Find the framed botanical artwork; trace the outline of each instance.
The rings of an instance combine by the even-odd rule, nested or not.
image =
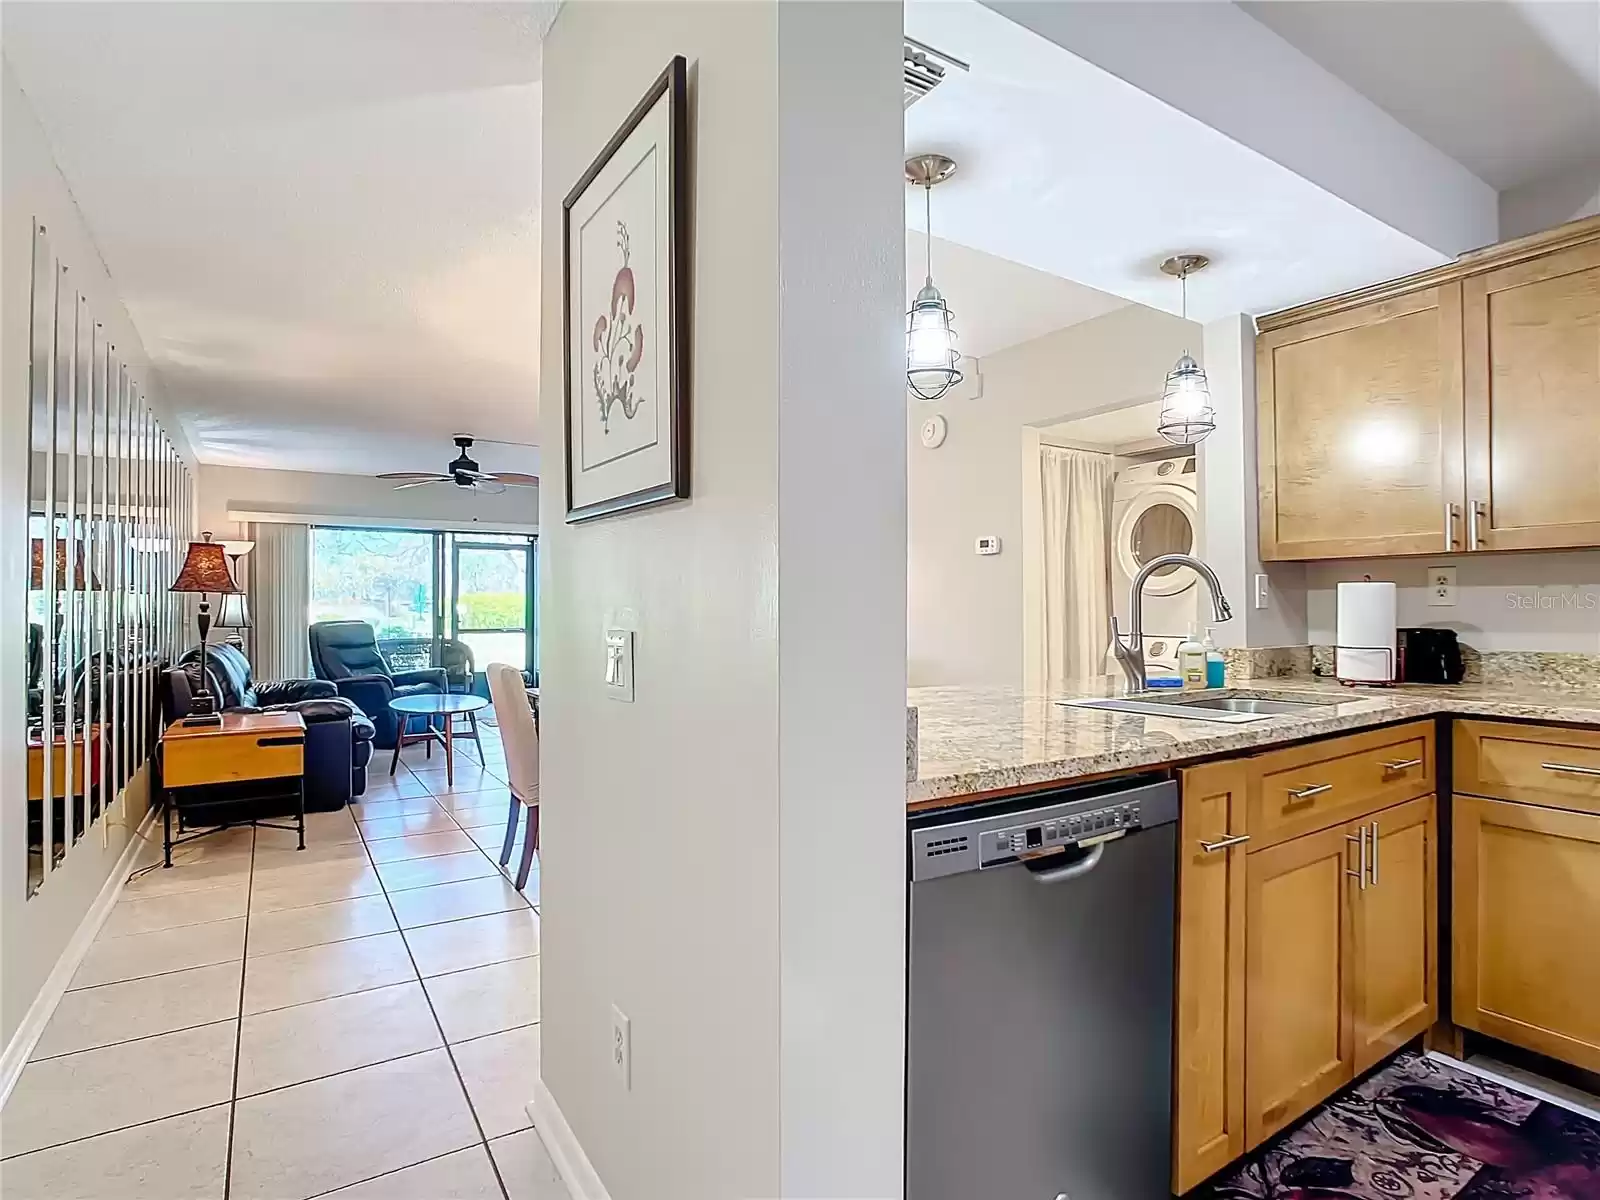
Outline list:
[[[563,202],[564,380],[567,522],[577,522],[689,497],[689,186],[687,149],[686,60],[675,56]]]

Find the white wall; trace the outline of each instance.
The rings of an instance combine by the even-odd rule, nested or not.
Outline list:
[[[1238,315],[1207,323],[1204,330],[1205,363],[1218,427],[1197,449],[1201,528],[1197,552],[1217,571],[1234,618],[1213,628],[1217,644],[1224,647],[1305,645],[1307,632],[1305,567],[1298,563],[1262,563],[1259,556],[1258,446],[1254,319]],[[1268,576],[1268,602],[1263,610],[1254,606],[1254,582],[1258,573]],[[1201,598],[1202,620],[1206,620],[1208,600]]]
[[[1591,163],[1502,192],[1499,198],[1499,231],[1502,240],[1539,232],[1572,220],[1600,213],[1600,163]]]
[[[903,240],[898,4],[662,3],[564,5],[545,46],[542,189],[551,212],[673,53],[689,57],[694,171],[692,345],[693,500],[574,527],[562,520],[562,456],[550,453],[542,559],[542,1081],[613,1197],[895,1196],[901,1190],[904,895],[904,434],[900,370]],[[561,222],[544,222],[543,395],[561,395]],[[603,695],[603,630],[610,624],[636,629],[636,703],[618,704]],[[608,1066],[613,1003],[632,1019],[632,1086],[625,1091]],[[563,413],[549,404],[547,444],[561,444]]]
[[[24,582],[28,571],[27,490],[29,391],[29,291],[35,220],[45,225],[53,252],[66,264],[146,393],[169,438],[192,466],[193,458],[179,425],[147,368],[147,358],[112,279],[105,273],[99,251],[59,172],[42,129],[9,64],[0,59],[4,153],[0,157],[0,364],[0,578],[11,582],[0,590],[0,629],[17,633],[0,639],[0,836],[0,1043],[9,1042],[41,986],[115,865],[145,807],[145,775],[139,775],[105,817],[107,840],[95,829],[81,840],[33,899],[24,900],[26,886],[24,658]]]
[[[1071,415],[1159,397],[1166,372],[1184,350],[1201,356],[1201,326],[1139,305],[1132,305],[988,356],[982,362],[984,389],[981,399],[917,404],[909,411],[909,673],[912,686],[950,683],[1023,685],[1024,676],[1024,431]],[[944,412],[949,424],[948,438],[938,450],[925,450],[915,434],[931,412]],[[978,557],[973,550],[977,536],[999,535],[1003,549],[997,557]]]
[[[199,527],[213,531],[219,539],[244,536],[243,522],[230,521],[229,510],[309,515],[329,524],[338,519],[431,527],[533,530],[538,526],[538,488],[511,488],[495,495],[466,492],[451,485],[433,485],[396,491],[390,483],[368,476],[238,468],[203,464],[199,473]]]
[[[1600,654],[1600,550],[1579,550],[1556,553],[1500,553],[1404,560],[1338,561],[1307,565],[1309,634],[1312,644],[1331,645],[1336,641],[1336,583],[1359,580],[1366,575],[1398,583],[1398,623],[1403,627],[1439,625],[1456,629],[1465,643],[1481,651],[1567,651]],[[1430,607],[1425,583],[1428,566],[1453,564],[1457,569],[1457,604],[1453,607]]]

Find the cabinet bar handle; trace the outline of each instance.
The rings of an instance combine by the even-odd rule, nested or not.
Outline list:
[[[1371,825],[1370,876],[1370,881],[1375,887],[1379,881],[1379,839],[1380,835],[1379,822],[1375,819]]]
[[[1447,550],[1453,550],[1458,548],[1459,540],[1456,525],[1459,514],[1459,506],[1451,501],[1445,505],[1445,537]]]
[[[1333,784],[1317,784],[1295,789],[1288,789],[1289,796],[1296,800],[1307,799],[1333,790]]]
[[[1424,761],[1420,757],[1406,760],[1380,763],[1384,770],[1388,772],[1398,772],[1407,770],[1411,768],[1423,765]]]
[[[1347,867],[1344,873],[1348,876],[1357,878],[1359,890],[1366,890],[1368,883],[1367,873],[1368,869],[1368,852],[1367,843],[1370,827],[1364,824],[1360,829],[1359,836],[1346,835],[1347,842],[1357,843],[1359,847],[1358,870],[1352,871]]]
[[[1588,767],[1573,764],[1553,763],[1546,762],[1540,764],[1543,769],[1554,772],[1594,777],[1600,777],[1600,768]]]
[[[1486,517],[1486,503],[1481,500],[1474,500],[1469,503],[1468,516],[1468,529],[1469,549],[1478,549],[1483,545],[1483,541],[1480,527],[1480,520]]]
[[[1250,839],[1250,835],[1245,834],[1226,837],[1212,842],[1201,840],[1199,844],[1203,852],[1212,853],[1247,843]]]

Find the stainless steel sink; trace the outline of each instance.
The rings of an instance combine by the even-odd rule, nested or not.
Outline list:
[[[1214,698],[1210,697],[1192,700],[1174,700],[1172,704],[1188,709],[1216,710],[1221,712],[1273,715],[1293,713],[1320,707],[1320,701],[1289,701],[1278,699],[1230,696]]]
[[[1226,696],[1184,695],[1171,696],[1150,693],[1132,697],[1062,701],[1063,705],[1163,717],[1225,723],[1245,723],[1279,715],[1293,714],[1322,707],[1335,701],[1321,700],[1286,700],[1234,694]]]

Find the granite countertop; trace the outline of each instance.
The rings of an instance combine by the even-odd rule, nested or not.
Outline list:
[[[1109,678],[1050,697],[1001,687],[934,687],[910,689],[907,703],[915,709],[915,770],[907,785],[907,805],[920,810],[983,792],[1064,782],[1092,775],[1168,766],[1201,758],[1255,750],[1281,743],[1440,714],[1529,719],[1600,727],[1600,689],[1590,685],[1558,686],[1540,682],[1488,683],[1359,689],[1318,678],[1257,679],[1215,693],[1330,701],[1314,709],[1240,724],[1229,724],[1064,706],[1059,700],[1121,695],[1121,681]]]

